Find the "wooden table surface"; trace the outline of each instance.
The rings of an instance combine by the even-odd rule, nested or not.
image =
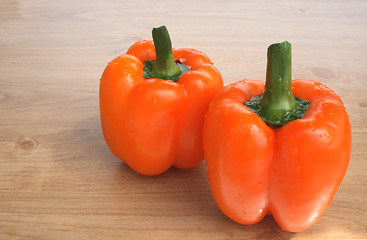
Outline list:
[[[73,1],[1,0],[0,5],[0,239],[300,239],[367,239],[367,233],[367,38],[367,1],[357,1],[280,1],[274,0],[238,1],[167,1],[105,1],[91,0]],[[217,207],[211,195],[204,162],[192,169],[185,171],[172,168],[159,176],[147,177],[135,173],[111,153],[102,135],[99,116],[99,79],[107,63],[115,57],[122,54],[137,40],[151,39],[151,28],[166,24],[175,48],[189,47],[203,50],[222,73],[226,85],[245,78],[265,79],[266,49],[272,43],[288,40],[293,46],[293,78],[307,78],[319,81],[333,89],[342,97],[351,120],[353,141],[351,158],[347,173],[333,201],[320,221],[306,231],[297,234],[282,232],[270,215],[254,226],[241,225],[227,218]]]

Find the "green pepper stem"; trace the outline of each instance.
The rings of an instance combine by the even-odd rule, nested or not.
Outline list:
[[[266,77],[266,81],[264,93],[260,101],[260,105],[262,106],[264,114],[271,116],[272,119],[276,120],[280,120],[284,119],[288,113],[296,108],[296,103],[295,98],[291,90],[292,73],[291,68],[291,44],[286,41],[285,42],[273,44],[269,46],[267,58],[268,57]]]
[[[152,33],[153,40],[154,42],[156,55],[156,59],[152,67],[152,74],[155,78],[166,79],[171,79],[176,77],[180,75],[181,71],[174,59],[172,51],[172,46],[170,37],[166,27],[162,26],[157,28],[153,28]]]

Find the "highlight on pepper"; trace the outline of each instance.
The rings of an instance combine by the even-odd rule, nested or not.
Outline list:
[[[104,137],[112,153],[122,160],[130,167],[137,172],[146,175],[154,175],[162,173],[172,166],[185,169],[194,167],[203,160],[202,137],[202,132],[204,117],[208,105],[214,96],[223,86],[223,81],[220,73],[215,67],[207,55],[200,51],[186,48],[173,50],[170,37],[166,27],[162,26],[153,29],[152,34],[153,40],[146,40],[138,41],[129,48],[126,54],[117,57],[110,62],[105,69],[100,80],[99,97],[101,123]]]
[[[246,79],[226,86],[214,98],[206,114],[204,125],[203,142],[209,182],[212,194],[221,211],[231,219],[242,224],[255,224],[270,213],[283,231],[296,232],[303,231],[317,222],[327,209],[338,189],[347,170],[351,151],[351,127],[348,115],[340,97],[333,91],[321,83],[312,80],[291,78],[291,45],[287,41],[271,45],[268,49],[268,57],[266,82]]]

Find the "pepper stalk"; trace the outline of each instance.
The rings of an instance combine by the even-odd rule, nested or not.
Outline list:
[[[248,108],[257,114],[272,127],[278,127],[297,119],[302,118],[306,111],[310,102],[294,96],[291,90],[292,76],[291,63],[292,65],[291,56],[291,44],[286,41],[279,43],[273,44],[269,46],[267,56],[267,66],[265,90],[261,95],[253,98],[245,104]]]
[[[153,28],[152,32],[152,36],[155,47],[156,59],[152,61],[145,62],[144,77],[149,78],[158,78],[168,80],[177,81],[179,77],[183,74],[188,71],[187,66],[179,62],[174,60],[172,49],[172,45],[170,37],[167,29],[164,25],[157,28]]]

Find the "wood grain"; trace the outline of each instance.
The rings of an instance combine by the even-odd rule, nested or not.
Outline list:
[[[110,1],[86,0],[74,1],[2,0],[0,4],[0,239],[367,239],[367,94],[367,67],[367,1],[285,1],[239,1],[167,1]],[[331,205],[318,223],[302,233],[294,234],[281,231],[270,215],[254,226],[243,226],[232,221],[221,213],[211,196],[204,163],[193,169],[184,171],[173,168],[160,176],[146,177],[133,172],[110,152],[103,138],[99,117],[98,94],[99,79],[106,64],[115,57],[124,53],[131,44],[140,39],[150,39],[151,28],[165,24],[169,30],[175,48],[188,47],[205,51],[221,72],[226,84],[246,78],[265,79],[266,49],[271,43],[287,40],[293,44],[293,77],[318,80],[332,88],[343,98],[352,123],[353,144],[350,165],[344,180]]]

